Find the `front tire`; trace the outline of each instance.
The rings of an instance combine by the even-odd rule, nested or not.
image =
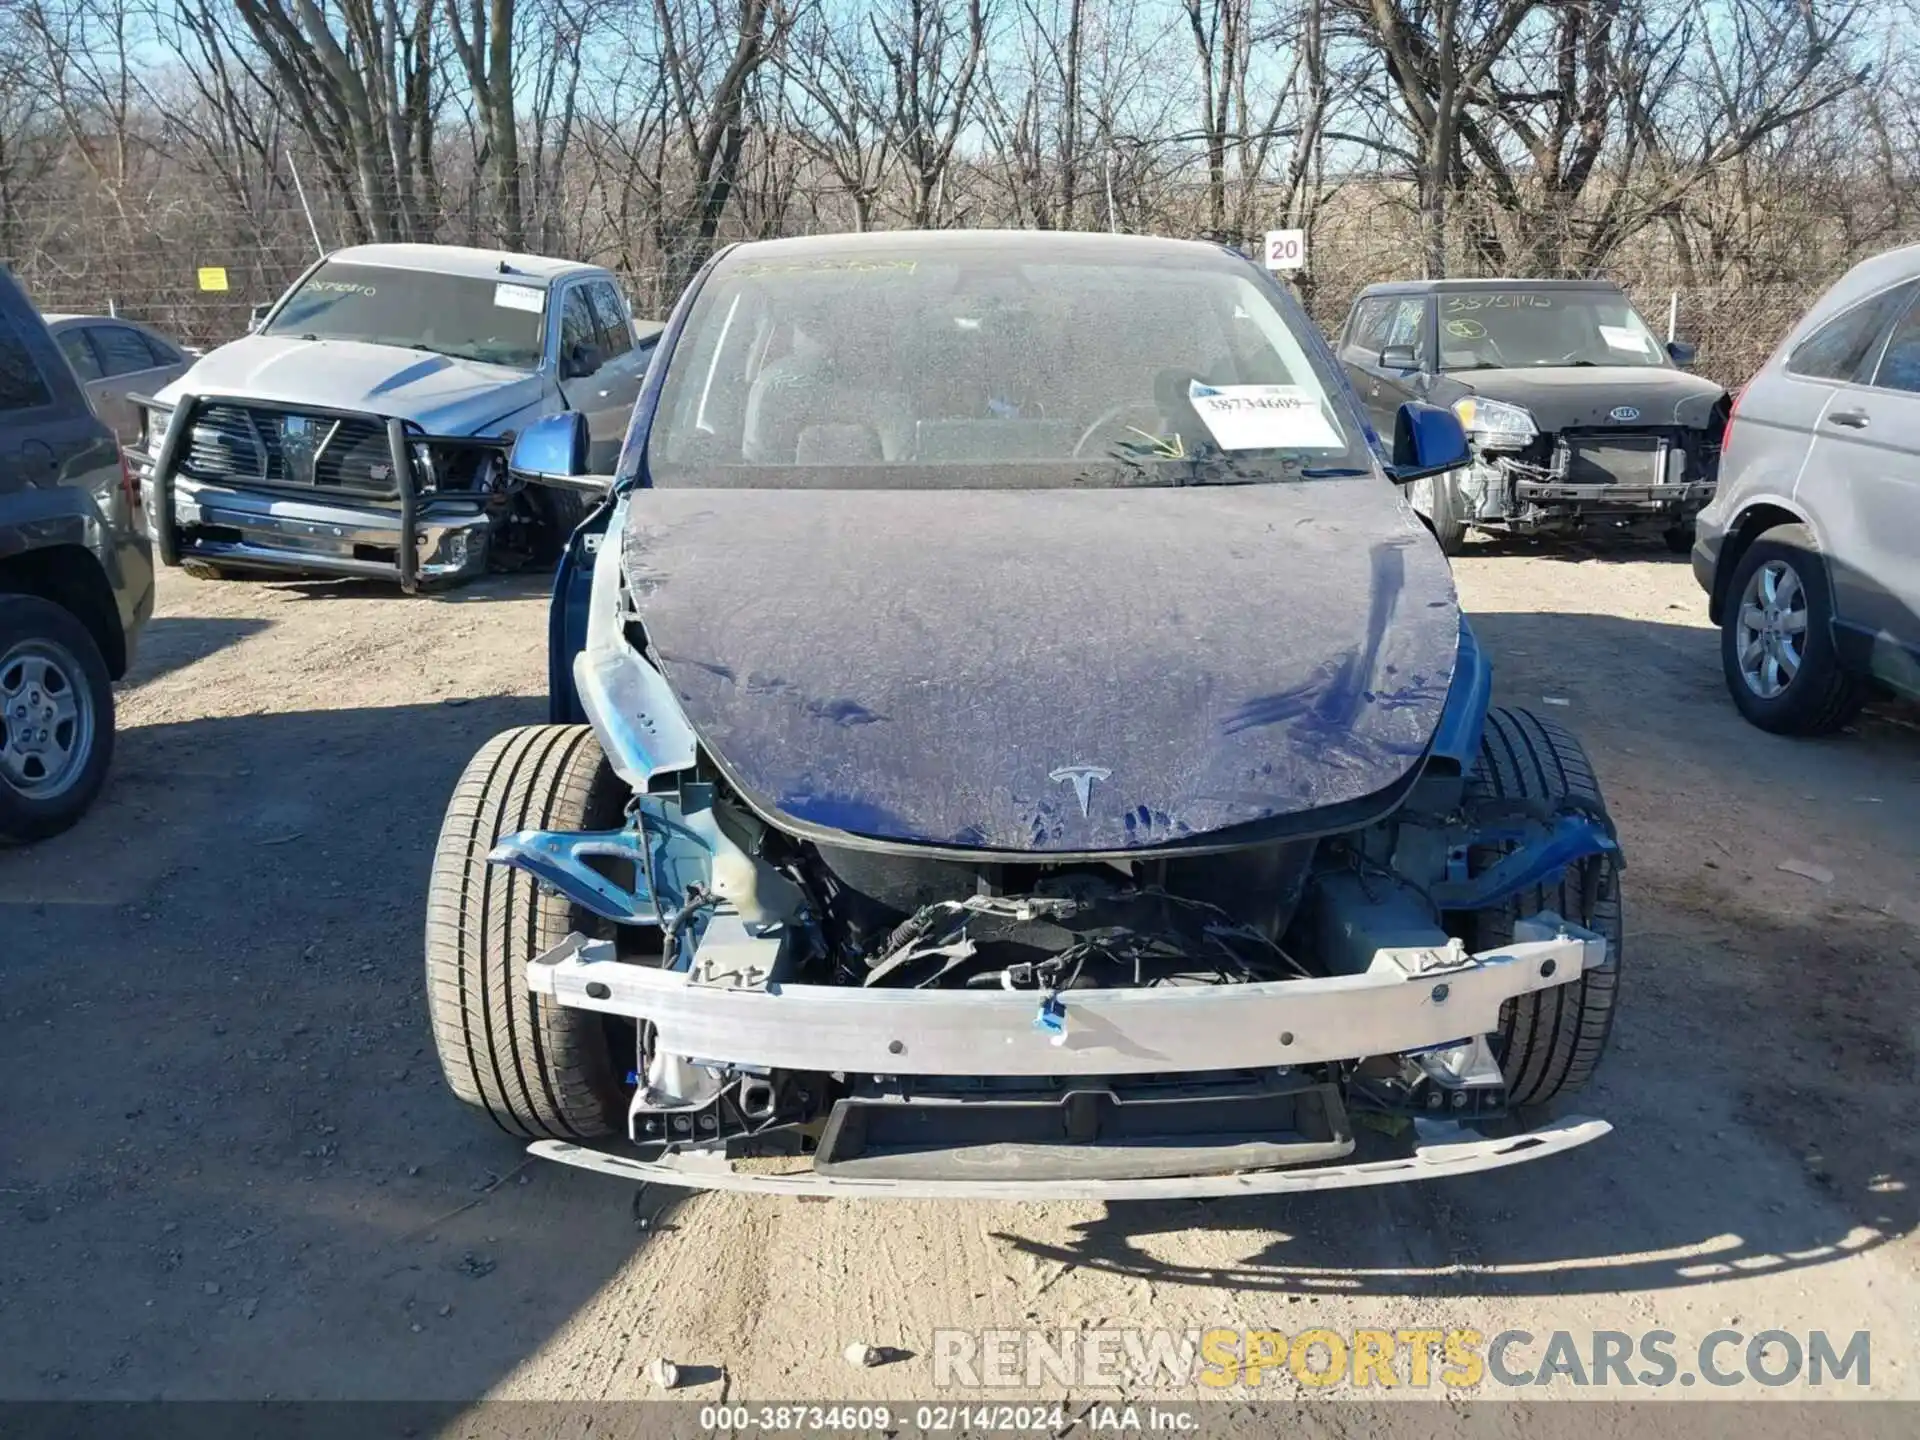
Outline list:
[[[1610,865],[1589,913],[1578,868],[1570,867],[1554,881],[1524,892],[1500,906],[1473,914],[1470,934],[1474,949],[1491,949],[1511,942],[1515,920],[1550,910],[1604,936],[1609,948],[1605,966],[1583,971],[1577,980],[1517,997],[1504,1006],[1492,1042],[1508,1084],[1510,1102],[1517,1107],[1539,1106],[1586,1085],[1605,1051],[1617,1002],[1624,924],[1617,866]],[[1524,710],[1495,708],[1488,715],[1470,795],[1489,799],[1572,800],[1596,814],[1605,815],[1604,801],[1580,741],[1559,725]],[[1471,855],[1477,870],[1498,861],[1498,852]]]
[[[594,934],[598,919],[542,889],[521,870],[487,864],[486,855],[500,837],[523,829],[582,830],[617,828],[627,796],[589,727],[544,725],[511,729],[488,742],[468,765],[451,798],[435,854],[426,923],[426,994],[436,1049],[446,1082],[459,1099],[482,1110],[511,1135],[588,1140],[620,1130],[626,1106],[606,1025],[598,1014],[563,1007],[527,991],[526,965],[576,930]]]
[[[1460,506],[1450,472],[1432,477],[1421,483],[1425,507],[1417,507],[1446,555],[1452,557],[1460,555],[1466,548],[1468,526],[1459,516]]]
[[[0,595],[0,845],[22,844],[51,837],[72,827],[93,803],[105,781],[114,745],[115,709],[110,677],[93,635],[70,611],[38,596]]]
[[[1853,718],[1867,697],[1863,682],[1843,668],[1834,642],[1830,577],[1810,530],[1790,524],[1766,531],[1745,550],[1727,589],[1723,609],[1721,647],[1724,677],[1733,701],[1746,719],[1760,728],[1783,735],[1814,736],[1833,732]]]
[[[572,536],[595,504],[591,497],[578,491],[553,487],[541,487],[539,511],[542,523],[536,556],[541,563],[556,563],[565,553]]]

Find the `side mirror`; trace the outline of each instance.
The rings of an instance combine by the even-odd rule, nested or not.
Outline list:
[[[261,329],[273,307],[273,301],[254,305],[251,309],[247,329],[248,334],[256,333]]]
[[[598,346],[585,342],[578,342],[569,348],[562,358],[560,379],[584,378],[592,375],[601,367],[603,360]]]
[[[1420,367],[1420,360],[1416,349],[1413,345],[1398,344],[1384,347],[1379,356],[1379,364],[1382,369],[1395,370],[1406,372],[1417,371]]]
[[[1697,353],[1697,347],[1690,342],[1670,341],[1666,345],[1666,351],[1673,363],[1680,368],[1690,368],[1694,363]]]
[[[584,413],[568,411],[539,418],[516,436],[509,454],[508,469],[514,479],[600,495],[612,487],[612,477],[588,474],[589,427]]]
[[[1459,419],[1450,409],[1421,402],[1408,402],[1401,405],[1396,415],[1392,455],[1389,477],[1396,483],[1403,484],[1460,468],[1470,462],[1470,451],[1467,437]]]

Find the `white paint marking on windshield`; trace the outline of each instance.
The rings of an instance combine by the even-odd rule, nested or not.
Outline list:
[[[695,419],[695,429],[707,434],[714,434],[714,429],[706,416],[711,392],[718,372],[721,355],[725,352],[731,329],[739,309],[741,297],[737,292],[731,302],[717,342],[710,360],[708,372],[703,382]]]

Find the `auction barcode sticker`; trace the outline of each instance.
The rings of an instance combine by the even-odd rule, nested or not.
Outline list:
[[[507,283],[497,283],[494,292],[494,305],[539,314],[544,308],[545,293],[537,288]]]
[[[1340,448],[1343,442],[1326,417],[1318,400],[1298,386],[1246,385],[1210,386],[1194,379],[1189,386],[1189,400],[1217,443],[1225,450],[1276,448]]]

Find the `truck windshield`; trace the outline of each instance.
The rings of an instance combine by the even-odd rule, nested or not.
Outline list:
[[[1604,291],[1527,289],[1517,288],[1444,293],[1438,296],[1440,365],[1442,370],[1567,366],[1659,367],[1668,364],[1663,347],[1623,295]]]
[[[974,488],[1276,483],[1372,472],[1369,446],[1298,311],[1278,303],[1247,262],[1225,253],[1070,237],[955,237],[896,244],[889,239],[743,251],[719,264],[700,290],[670,363],[646,451],[651,482],[659,487]]]
[[[543,347],[545,287],[505,279],[459,276],[409,269],[329,262],[320,266],[287,298],[262,334],[364,342],[424,350],[452,357],[529,370],[539,367]]]

